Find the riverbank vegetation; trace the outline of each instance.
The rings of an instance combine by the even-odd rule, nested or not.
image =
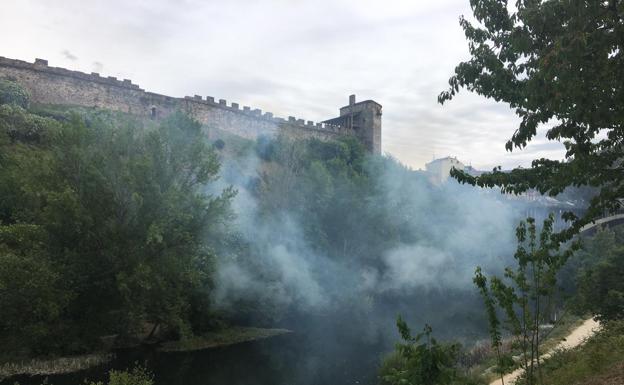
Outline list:
[[[532,310],[530,316],[526,318],[521,312],[522,306],[513,305],[515,314],[510,313],[512,308],[505,308],[505,304],[511,305],[509,295],[518,295],[523,292],[506,288],[498,278],[488,279],[478,272],[474,280],[484,297],[491,329],[491,342],[485,346],[478,345],[467,350],[456,343],[438,342],[431,337],[431,328],[413,338],[404,322],[399,318],[399,333],[404,342],[397,344],[396,349],[382,360],[379,372],[380,384],[418,383],[445,384],[488,384],[519,368],[523,368],[524,372],[514,383],[518,385],[535,384],[555,385],[572,384],[617,384],[623,379],[624,355],[624,339],[623,319],[619,315],[623,308],[619,302],[603,298],[588,297],[604,286],[612,288],[611,296],[615,296],[621,285],[621,278],[617,283],[596,273],[607,274],[606,269],[617,272],[624,259],[621,255],[624,226],[618,226],[612,229],[601,229],[591,236],[583,237],[582,248],[574,254],[567,254],[566,259],[573,266],[564,271],[551,271],[560,281],[567,283],[565,289],[559,285],[538,292],[544,295],[567,292],[565,311],[555,322],[549,301],[543,301],[540,307],[543,313],[540,317]],[[602,328],[584,344],[570,349],[557,348],[573,330],[581,325],[588,316],[602,320]],[[529,248],[517,255],[530,265]],[[526,299],[532,309],[536,307],[537,292]],[[514,277],[513,270],[507,269],[506,277]],[[553,236],[547,229],[541,232],[542,236]],[[521,285],[527,290],[534,290],[529,283]],[[548,257],[548,253],[539,252],[541,258]],[[499,320],[501,316],[508,316],[508,320]],[[536,239],[531,244],[544,243]],[[530,335],[539,333],[541,337],[537,338]],[[422,378],[437,379],[426,382]],[[520,272],[528,279],[530,274]],[[588,302],[587,298],[597,298]],[[537,360],[546,353],[545,358]],[[527,330],[522,329],[524,323]]]
[[[106,383],[102,382],[92,382],[88,385],[154,385],[154,376],[146,369],[137,365],[134,368],[123,371],[119,371],[111,370],[109,373],[109,379]]]
[[[105,364],[114,358],[114,353],[95,353],[69,357],[65,357],[45,359],[34,359],[18,361],[12,358],[11,362],[0,363],[0,381],[17,375],[40,376],[69,373],[80,371],[88,368]]]
[[[0,265],[0,338],[2,361],[34,356],[81,353],[101,347],[101,336],[115,335],[128,341],[147,329],[175,339],[210,329],[213,318],[206,293],[211,291],[215,255],[211,245],[221,232],[230,215],[228,205],[235,192],[229,188],[210,195],[205,188],[217,176],[219,165],[216,154],[202,138],[200,125],[180,113],[158,124],[145,124],[108,112],[95,112],[87,116],[70,112],[49,114],[29,112],[24,97],[10,97],[20,89],[4,80],[0,108]]]
[[[180,113],[161,121],[142,121],[125,114],[86,108],[30,106],[25,98],[7,95],[22,90],[4,79],[5,104],[0,105],[0,189],[3,198],[0,204],[0,304],[5,310],[0,316],[1,361],[15,362],[80,354],[122,346],[169,341],[177,347],[212,345],[210,335],[226,333],[238,340],[227,324],[270,326],[287,316],[306,319],[313,309],[330,308],[338,319],[360,314],[377,323],[367,313],[383,293],[399,289],[406,283],[397,281],[382,289],[377,274],[396,273],[383,256],[387,251],[441,237],[459,211],[472,209],[451,198],[457,192],[428,184],[426,177],[387,157],[369,157],[358,140],[347,138],[332,142],[260,137],[256,142],[225,137],[207,140],[198,123]],[[469,308],[460,288],[450,288],[448,293],[429,289],[431,301],[421,307],[435,307],[436,300],[452,293]],[[445,224],[416,221],[424,208]],[[235,195],[240,215],[235,218],[232,206]],[[255,329],[260,337],[271,330]],[[457,309],[447,318],[462,313]],[[452,231],[461,231],[461,223]]]
[[[221,347],[244,342],[254,341],[286,334],[293,332],[286,329],[274,329],[233,326],[218,330],[206,332],[201,335],[188,338],[176,341],[168,341],[161,343],[158,350],[166,352],[187,352]]]
[[[621,208],[624,180],[621,170],[623,133],[622,72],[624,66],[621,48],[623,4],[618,1],[587,2],[519,1],[513,10],[504,2],[473,0],[474,22],[461,18],[472,58],[458,65],[439,101],[450,101],[462,87],[515,108],[521,124],[505,146],[509,151],[526,147],[546,122],[546,138],[564,144],[565,160],[536,159],[530,167],[473,176],[456,169],[450,173],[461,182],[521,195],[531,189],[554,197],[569,187],[587,187],[596,193],[583,217],[565,213],[572,226],[555,234],[552,216],[540,226],[531,218],[518,227],[515,265],[501,272],[503,266],[488,266],[475,274],[476,290],[466,291],[462,273],[486,262],[505,264],[512,259],[497,258],[514,244],[502,228],[516,218],[485,189],[479,199],[458,185],[434,186],[425,177],[389,157],[369,156],[357,139],[348,137],[335,141],[297,140],[283,136],[254,140],[228,138],[226,132],[210,143],[199,123],[179,112],[157,122],[106,111],[29,105],[27,93],[12,81],[0,80],[0,359],[4,362],[78,354],[142,342],[161,343],[163,350],[199,349],[279,334],[284,330],[229,328],[227,323],[272,325],[286,319],[298,324],[327,317],[316,337],[336,343],[336,337],[373,338],[379,329],[365,326],[387,321],[389,312],[412,310],[412,318],[441,325],[439,333],[447,337],[436,341],[429,326],[414,337],[402,317],[396,322],[402,340],[381,365],[379,381],[385,384],[478,384],[520,366],[526,370],[523,382],[533,385],[618,380],[624,360],[622,318],[624,314],[624,250],[620,231],[600,231],[574,256],[578,244],[570,242],[584,224]],[[554,295],[580,315],[590,314],[603,322],[603,330],[582,347],[559,353],[540,363],[542,327],[556,318]],[[470,327],[490,322],[491,350],[472,361],[451,339]],[[152,385],[154,378],[144,369],[110,373],[109,385]],[[484,300],[484,312],[476,306],[479,292]],[[4,364],[6,372],[17,373],[16,365]]]
[[[262,257],[284,251],[266,248],[288,237],[288,246],[312,259],[327,257],[326,264],[349,261],[381,273],[390,267],[378,258],[394,248],[436,238],[436,223],[423,227],[412,219],[424,212],[445,222],[467,207],[447,198],[444,188],[431,186],[424,177],[390,158],[368,157],[358,141],[347,138],[336,142],[296,141],[284,137],[241,140],[206,141],[197,122],[179,113],[162,122],[138,121],[129,116],[105,111],[36,107],[12,102],[0,106],[2,193],[0,235],[0,284],[2,307],[10,310],[0,315],[0,338],[6,347],[2,360],[12,362],[105,349],[114,343],[135,344],[148,339],[170,350],[199,349],[281,333],[270,329],[230,328],[224,320],[246,323],[250,320],[267,324],[302,310],[294,306],[320,297],[286,298],[286,286],[273,291],[257,290],[258,285],[238,286],[221,303],[215,294],[216,280],[239,283],[241,276],[223,276],[223,261],[235,261],[247,283],[262,282],[265,288],[277,288],[285,276]],[[468,353],[441,342],[434,344],[428,335],[424,350],[435,355],[443,351],[453,376],[478,383],[483,381],[466,362]],[[418,341],[405,340],[403,346],[414,344],[414,348],[400,348],[384,362],[382,379],[390,383],[412,376]],[[617,251],[609,251],[608,268],[587,262],[596,260],[591,240],[579,265],[586,271],[580,291],[597,287],[591,283],[618,269]],[[345,292],[348,285],[335,287],[340,294],[338,312],[361,314],[382,292],[355,303],[362,291]],[[232,185],[252,199],[254,221],[242,222],[234,216],[231,206],[236,193]],[[481,322],[475,296],[461,290],[462,304],[453,305],[465,328],[468,313],[474,323]],[[421,306],[428,318],[436,318],[434,297],[447,302],[452,288],[445,293],[423,287],[433,304]],[[618,244],[621,236],[597,233],[598,244]],[[267,239],[246,239],[247,225]],[[497,359],[489,356],[477,362],[487,367]],[[284,236],[294,222],[300,234]],[[578,299],[579,310],[587,311],[587,301]],[[443,340],[453,337],[442,327]],[[420,194],[417,203],[409,194]],[[302,294],[295,284],[293,294]],[[292,218],[306,218],[301,224]],[[262,229],[274,229],[267,236]]]
[[[380,385],[422,384],[451,385],[455,384],[472,385],[484,384],[484,381],[467,368],[460,365],[461,347],[458,343],[439,342],[434,338],[432,328],[427,324],[422,331],[414,336],[405,321],[399,316],[397,320],[397,326],[402,342],[396,344],[395,351],[389,354],[383,359],[380,369]]]
[[[369,156],[356,138],[344,138],[338,141],[296,140],[282,136],[251,141],[219,134],[209,140],[198,123],[180,113],[161,121],[141,120],[126,114],[87,108],[29,106],[26,98],[6,97],[0,108],[0,187],[3,199],[0,203],[0,305],[7,311],[0,314],[0,340],[3,346],[1,361],[13,363],[87,353],[143,343],[162,344],[175,348],[212,346],[215,334],[220,344],[240,341],[273,333],[271,329],[247,328],[242,332],[232,325],[273,327],[286,318],[290,324],[314,329],[320,314],[331,312],[333,318],[322,321],[338,326],[355,316],[365,319],[358,330],[345,331],[349,338],[360,338],[360,332],[375,330],[392,317],[374,309],[387,304],[412,308],[411,297],[399,298],[396,292],[428,293],[419,310],[423,315],[443,301],[453,303],[453,312],[431,316],[433,324],[445,324],[471,310],[478,297],[465,294],[463,288],[444,282],[448,289],[442,292],[433,281],[416,283],[420,291],[415,291],[411,278],[400,275],[399,264],[412,249],[421,254],[453,255],[460,243],[444,244],[448,232],[465,235],[465,225],[457,220],[487,204],[500,209],[500,201],[485,202],[479,194],[465,193],[465,201],[456,201],[457,185],[433,186],[423,174],[405,167],[392,158]],[[478,220],[479,234],[496,231],[509,213],[498,210],[497,225]],[[474,320],[459,325],[457,330],[469,330],[480,321],[476,310]],[[428,266],[433,277],[443,261]],[[21,90],[13,84],[4,91]]]

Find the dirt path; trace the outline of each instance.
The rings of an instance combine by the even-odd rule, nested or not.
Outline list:
[[[584,323],[573,330],[570,334],[553,349],[546,353],[541,355],[542,358],[547,358],[551,356],[553,351],[560,349],[570,349],[582,344],[585,340],[593,335],[600,327],[599,323],[591,319],[587,319]],[[523,370],[524,369],[520,368],[512,372],[505,375],[503,379],[505,385],[512,385],[518,377],[522,374]],[[490,385],[502,385],[501,379],[499,377],[498,379],[490,383]]]

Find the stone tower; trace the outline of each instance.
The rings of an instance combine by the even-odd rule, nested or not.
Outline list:
[[[340,117],[325,121],[325,123],[338,125],[352,130],[354,133],[365,146],[368,151],[374,154],[381,154],[381,126],[382,106],[378,103],[372,100],[368,100],[356,103],[355,95],[349,95],[349,105],[340,108]]]

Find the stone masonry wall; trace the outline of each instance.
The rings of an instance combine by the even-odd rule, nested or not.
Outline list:
[[[147,92],[127,79],[119,80],[113,77],[103,77],[96,73],[90,74],[49,66],[46,60],[36,59],[34,63],[0,57],[0,78],[8,78],[16,81],[30,93],[32,102],[40,104],[95,107],[119,111],[147,118],[162,118],[179,109],[192,116],[203,124],[210,136],[210,128],[216,128],[250,139],[254,139],[261,135],[284,133],[289,136],[299,138],[315,137],[322,140],[336,139],[341,136],[354,134],[351,130],[337,125],[307,121],[290,117],[286,119],[274,117],[272,113],[263,113],[260,109],[242,108],[236,103],[227,104],[223,99],[216,101],[211,97],[202,98],[201,96],[178,98]]]

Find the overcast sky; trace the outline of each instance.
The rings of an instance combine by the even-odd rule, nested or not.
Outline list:
[[[527,166],[534,157],[562,158],[561,145],[547,142],[542,136],[523,152],[505,153],[504,144],[517,127],[518,120],[508,107],[466,92],[443,106],[437,103],[437,95],[444,90],[456,64],[468,58],[467,45],[458,21],[460,15],[470,15],[469,0],[309,0],[231,0],[225,1],[201,0],[0,0],[0,56],[32,61],[37,57],[47,59],[50,65],[130,79],[146,90],[173,96],[208,95],[271,112],[278,116],[320,121],[337,116],[339,108],[347,103],[349,94],[354,93],[359,100],[372,99],[383,105],[382,151],[415,168],[421,168],[434,157],[454,156],[479,168]]]

